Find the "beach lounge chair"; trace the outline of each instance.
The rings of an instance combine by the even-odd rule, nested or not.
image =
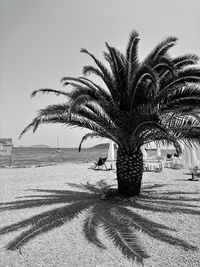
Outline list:
[[[164,162],[164,167],[167,168],[172,168],[173,166],[173,162],[174,164],[173,159],[173,154],[170,154],[168,152]]]
[[[144,160],[143,165],[143,171],[147,171],[160,172],[162,171],[162,164],[160,160],[150,159],[146,160]]]
[[[93,169],[100,169],[98,170],[103,169],[104,166],[107,171],[107,167],[105,161],[106,163],[107,157],[103,158],[101,156],[97,162],[93,162],[94,164],[95,165],[90,167]]]
[[[167,154],[167,157],[165,158],[164,165],[165,168],[179,169],[183,168],[183,160],[181,156],[180,158],[177,154],[171,155],[173,154]]]
[[[192,172],[192,174],[191,172],[192,178],[190,178],[187,180],[194,181],[199,181],[199,179],[194,177],[196,176],[194,175],[198,175],[197,174]]]

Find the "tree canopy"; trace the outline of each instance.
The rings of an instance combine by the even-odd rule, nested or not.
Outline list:
[[[137,149],[142,145],[152,141],[157,142],[170,143],[174,144],[179,153],[181,150],[178,140],[200,143],[200,70],[196,65],[199,60],[197,55],[189,54],[177,57],[171,57],[168,50],[176,44],[178,38],[171,36],[166,38],[155,47],[142,62],[138,59],[138,53],[139,35],[137,31],[133,31],[130,35],[125,53],[122,53],[116,48],[106,43],[107,50],[103,54],[105,60],[108,64],[104,64],[86,49],[81,49],[81,52],[87,54],[94,62],[96,66],[88,65],[83,67],[83,76],[77,78],[71,77],[65,77],[61,79],[64,89],[60,90],[45,88],[33,91],[32,97],[39,93],[48,94],[62,95],[64,100],[63,104],[50,105],[40,110],[34,119],[22,132],[21,137],[27,130],[32,129],[34,133],[41,124],[58,123],[70,126],[76,126],[86,128],[91,131],[82,138],[79,148],[80,149],[83,142],[90,137],[98,137],[111,139],[121,147],[131,151]],[[103,80],[105,86],[101,86],[85,76],[90,74],[95,74]],[[64,88],[71,86],[69,91]]]

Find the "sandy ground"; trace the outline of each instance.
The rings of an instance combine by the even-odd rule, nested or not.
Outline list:
[[[200,180],[196,182],[188,181],[187,170],[180,170],[164,169],[161,173],[147,172],[143,173],[142,195],[136,199],[126,200],[119,199],[111,200],[101,200],[100,195],[106,183],[116,185],[116,176],[115,171],[95,171],[88,168],[90,164],[67,164],[61,165],[37,168],[17,169],[0,169],[0,267],[32,267],[43,266],[47,267],[84,266],[100,266],[104,267],[111,266],[142,266],[142,261],[144,266],[162,267],[167,266],[195,267],[200,266]],[[87,185],[87,181],[91,184],[96,184],[96,187]],[[101,179],[105,182],[98,183]]]

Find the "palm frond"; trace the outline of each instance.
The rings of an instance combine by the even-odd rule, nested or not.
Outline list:
[[[26,126],[20,134],[19,137],[19,139],[28,131],[32,128],[33,128],[34,124],[34,121],[31,122],[31,123]]]
[[[77,89],[69,93],[70,99],[68,103],[68,107],[67,108],[69,117],[71,116],[72,112],[84,116],[89,119],[99,123],[102,126],[107,128],[108,131],[108,127],[114,127],[113,129],[116,127],[115,122],[116,115],[112,109],[112,103],[106,103],[103,97],[103,100],[99,92],[94,92],[89,88],[79,86]],[[88,113],[84,106],[88,109],[93,113],[95,114]],[[61,107],[61,112],[67,111]],[[55,106],[54,107],[59,109],[59,107]],[[47,112],[51,111],[48,108]]]
[[[153,71],[148,65],[144,65],[142,66],[141,66],[136,75],[132,84],[132,86],[131,90],[129,94],[130,101],[130,112],[132,112],[134,106],[138,106],[138,105],[142,104],[143,100],[149,96],[147,95],[151,92],[147,91],[147,89],[148,87],[144,85],[151,83],[151,87],[153,90],[154,93],[157,89],[158,83],[158,77],[155,71]],[[140,95],[140,98],[135,98],[139,96],[137,95]]]
[[[167,116],[169,117],[163,119],[162,123],[167,127],[170,129],[171,136],[177,140],[187,140],[190,142],[195,142],[200,143],[200,137],[199,139],[200,133],[200,125],[198,116],[191,116],[187,115],[189,116]]]
[[[159,77],[163,79],[167,74],[169,76],[168,72],[170,72],[171,76],[172,77],[174,78],[177,74],[178,69],[170,58],[166,57],[160,57],[156,62],[156,63],[153,67],[154,71],[155,69],[159,76]]]
[[[40,125],[45,124],[54,123],[52,124],[57,124],[57,123],[70,126],[78,126],[84,128],[86,128],[92,131],[99,133],[99,135],[103,135],[106,138],[113,139],[113,134],[115,133],[112,128],[112,124],[107,123],[106,120],[103,120],[94,115],[87,111],[87,109],[83,107],[76,112],[74,114],[72,110],[70,115],[69,117],[68,111],[70,107],[69,105],[64,104],[62,105],[50,105],[46,108],[39,111],[38,114],[33,120],[22,132],[20,136],[20,137],[26,132],[32,128],[34,133],[37,130]]]
[[[111,116],[114,115],[110,112],[109,107],[105,106],[104,103],[103,103],[99,101],[94,101],[90,102],[85,105],[87,109],[88,109],[97,116],[93,119],[98,120],[102,119],[102,123],[103,121],[103,120],[108,123],[114,128],[117,129],[117,126],[115,120],[116,117]]]
[[[167,129],[164,127],[159,123],[155,121],[145,121],[140,124],[135,128],[131,138],[131,144],[135,141],[133,140],[137,140],[137,136],[138,136],[144,131],[148,131],[147,128],[150,128],[151,132],[154,129],[158,130],[165,133],[167,132]]]
[[[98,85],[89,79],[85,77],[80,77],[78,78],[82,81],[83,80],[91,84],[98,89],[101,94],[105,99],[105,100],[110,101],[112,98],[110,93],[109,92],[109,91]]]
[[[177,57],[172,60],[174,65],[179,68],[187,67],[188,66],[197,64],[199,60],[199,57],[196,55],[192,54],[188,54],[186,55],[182,55],[184,56]]]
[[[81,151],[81,147],[84,141],[85,142],[88,138],[92,138],[96,137],[94,138],[98,137],[102,138],[106,137],[98,133],[94,132],[91,133],[88,133],[82,137],[81,141],[79,145],[78,151],[80,152]]]
[[[81,51],[83,53],[85,53],[89,55],[94,61],[98,67],[101,71],[103,75],[103,80],[107,86],[107,87],[111,93],[111,94],[115,100],[116,98],[117,100],[117,93],[114,86],[113,85],[113,80],[112,76],[110,72],[97,58],[86,50],[87,49],[82,48]]]
[[[71,81],[73,81],[78,83],[79,84],[84,85],[88,88],[89,88],[94,91],[97,91],[102,94],[100,95],[106,99],[104,100],[110,100],[111,98],[111,96],[108,90],[105,89],[95,83],[89,79],[88,79],[85,77],[80,77],[76,78],[70,77],[63,77],[61,80],[61,82],[65,85],[71,84],[70,80]]]
[[[156,59],[165,55],[169,49],[175,45],[177,40],[177,38],[175,37],[167,37],[167,38],[158,44],[147,57],[144,61],[146,64],[150,64],[151,65]]]
[[[199,105],[200,91],[200,87],[197,83],[197,85],[190,84],[183,87],[174,88],[174,90],[169,92],[163,93],[162,97],[160,96],[155,98],[154,104],[159,103],[162,98],[162,103],[160,106],[160,111],[169,111],[169,112],[177,108],[179,108],[177,109],[184,108],[182,109],[189,107],[193,108],[193,110],[200,107]]]
[[[34,96],[39,93],[45,94],[48,94],[53,93],[58,96],[62,95],[68,97],[69,95],[67,92],[60,90],[51,89],[47,88],[44,88],[36,90],[31,93],[31,97],[35,97]]]
[[[139,64],[138,53],[138,46],[139,40],[140,40],[138,36],[139,36],[137,32],[135,31],[133,31],[130,36],[126,51],[127,67],[128,72],[127,74],[127,78],[128,90],[130,91],[131,89],[132,81],[136,73],[140,63]]]
[[[200,69],[194,68],[188,68],[178,72],[176,77],[172,79],[173,78],[168,79],[164,79],[160,81],[160,93],[158,94],[162,95],[163,91],[165,94],[166,90],[168,93],[170,90],[172,91],[178,87],[186,85],[189,83],[196,83],[196,84],[200,83]]]
[[[105,82],[104,77],[101,71],[97,68],[93,66],[89,65],[85,66],[84,66],[82,71],[83,75],[88,76],[86,75],[94,74],[100,77],[105,83],[106,85],[106,80]]]
[[[116,82],[117,89],[121,96],[120,99],[122,99],[127,96],[126,95],[127,86],[126,79],[127,75],[126,70],[125,59],[121,53],[119,53],[119,51],[113,47],[110,47],[106,41],[106,46],[110,54],[110,61],[109,61],[111,69],[114,76],[115,84]]]
[[[126,50],[126,57],[127,61],[132,62],[134,61],[135,57],[137,57],[137,47],[139,39],[139,34],[136,30],[132,31],[129,37],[129,38]]]
[[[105,101],[105,97],[97,90],[92,90],[92,88],[85,87],[78,85],[74,84],[70,82],[71,85],[75,86],[75,90],[72,91],[68,93],[69,97],[70,97],[69,102],[70,107],[69,114],[73,111],[79,110],[80,106],[87,105],[88,108],[88,103],[90,104],[89,108],[93,107],[92,111],[99,117],[93,119],[97,120],[103,117],[108,120],[112,125],[117,124],[117,120],[119,119],[120,120],[121,113],[118,112],[119,109],[117,104],[111,100],[109,101]],[[94,111],[94,105],[98,106],[97,107]],[[101,110],[103,112],[98,112]]]
[[[93,101],[93,98],[89,95],[87,93],[85,94],[81,94],[74,99],[71,99],[69,103],[70,103],[70,107],[68,111],[68,114],[70,118],[73,111],[74,114],[75,112],[76,114],[81,107],[82,109],[81,105],[83,106],[90,102],[91,101]]]

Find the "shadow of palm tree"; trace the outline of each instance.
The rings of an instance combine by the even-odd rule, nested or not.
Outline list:
[[[26,243],[33,238],[63,225],[69,222],[81,213],[85,212],[85,218],[83,228],[86,239],[102,249],[106,248],[102,241],[98,236],[98,231],[101,226],[108,237],[113,241],[115,245],[124,255],[133,260],[141,262],[149,256],[141,244],[137,234],[139,230],[156,239],[174,246],[178,246],[186,250],[196,250],[197,248],[183,240],[166,233],[169,231],[176,231],[176,230],[148,219],[138,214],[137,209],[149,211],[167,213],[179,212],[187,214],[200,214],[200,211],[193,209],[198,206],[187,203],[190,201],[199,201],[199,198],[194,197],[190,198],[186,197],[176,198],[176,193],[179,194],[182,192],[174,192],[158,191],[158,188],[165,185],[148,185],[144,187],[141,195],[137,197],[128,199],[117,197],[113,197],[105,201],[101,200],[100,196],[111,187],[102,180],[94,185],[89,183],[85,184],[67,184],[79,191],[61,190],[45,190],[39,189],[31,190],[36,194],[24,197],[20,200],[0,204],[0,210],[14,210],[35,208],[46,205],[47,206],[58,204],[63,204],[59,208],[57,207],[47,211],[4,227],[0,229],[0,235],[20,230],[21,228],[22,232],[6,246],[7,250],[14,250],[19,249]]]

